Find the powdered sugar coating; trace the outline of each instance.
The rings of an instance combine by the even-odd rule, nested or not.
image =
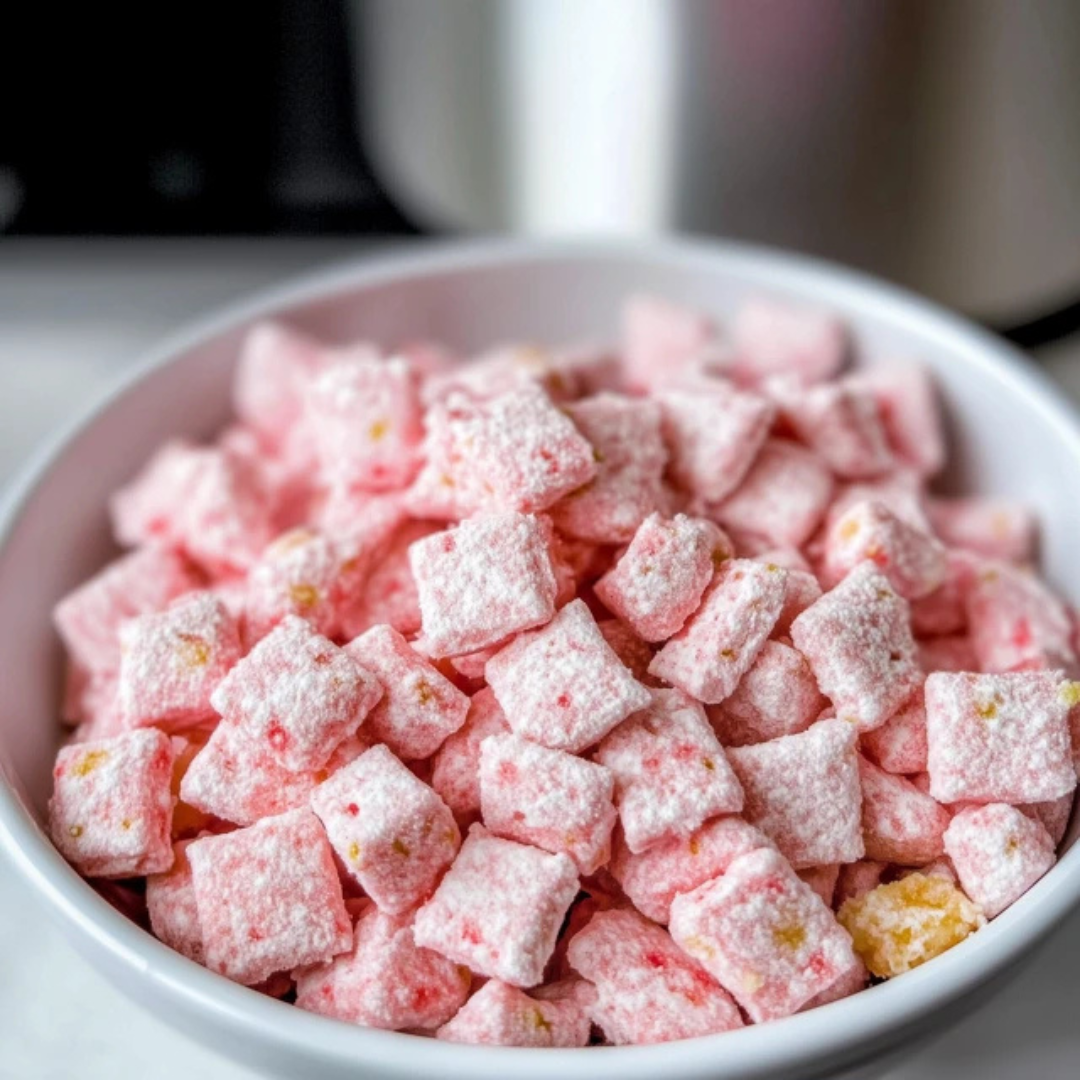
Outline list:
[[[950,820],[948,811],[904,778],[887,773],[860,756],[859,767],[863,799],[862,819],[866,858],[873,860],[908,866],[921,866],[943,855],[942,836]]]
[[[864,751],[887,773],[907,775],[927,771],[926,713],[922,692],[917,693],[880,728],[864,733],[861,740]]]
[[[806,386],[832,378],[841,370],[847,358],[848,334],[842,320],[831,312],[759,297],[748,301],[739,308],[731,328],[734,356],[732,376],[743,385],[755,385],[773,376],[784,375],[796,378],[800,384]]]
[[[202,932],[198,917],[191,868],[185,851],[193,840],[179,840],[173,845],[174,859],[172,866],[166,872],[148,875],[146,885],[146,902],[148,915],[153,933],[165,944],[197,963],[203,963],[204,955]]]
[[[625,377],[630,388],[637,391],[651,391],[670,382],[674,373],[687,368],[715,343],[716,331],[710,319],[700,313],[658,297],[636,294],[624,301],[621,318],[622,355]]]
[[[447,1041],[472,1044],[530,1047],[582,1047],[588,1044],[591,1026],[586,1004],[595,995],[587,992],[588,984],[577,979],[545,988],[557,992],[552,997],[536,998],[497,979],[491,979],[478,990],[452,1019],[437,1030],[437,1038]]]

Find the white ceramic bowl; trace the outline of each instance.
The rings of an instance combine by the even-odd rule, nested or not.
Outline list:
[[[56,744],[60,654],[49,620],[52,603],[101,564],[110,553],[105,499],[167,435],[210,436],[227,416],[231,368],[244,327],[257,317],[279,315],[331,340],[366,336],[387,343],[424,336],[443,339],[467,351],[504,339],[560,340],[611,334],[624,295],[645,289],[724,316],[747,294],[763,291],[824,305],[847,316],[870,363],[911,355],[928,363],[939,376],[951,423],[953,454],[948,486],[1024,499],[1041,515],[1046,571],[1073,602],[1080,601],[1076,540],[1080,535],[1080,423],[1051,384],[1001,341],[912,296],[855,274],[806,260],[747,248],[669,242],[642,248],[487,241],[367,259],[308,277],[195,326],[157,349],[133,378],[93,410],[30,468],[6,501],[0,530],[0,845],[78,950],[128,994],[195,1038],[269,1075],[320,1077],[612,1080],[851,1077],[872,1075],[973,1005],[1007,978],[1030,950],[1080,898],[1080,848],[1074,821],[1063,858],[1051,872],[997,921],[941,958],[903,977],[807,1014],[736,1032],[659,1046],[557,1051],[467,1047],[354,1027],[303,1012],[225,981],[172,952],[117,913],[65,864],[41,829]]]

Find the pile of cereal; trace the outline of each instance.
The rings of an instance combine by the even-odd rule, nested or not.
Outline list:
[[[341,1021],[465,1042],[528,1046],[648,1043],[720,1032],[820,1006],[933,959],[1001,913],[1052,867],[1072,809],[1080,731],[1074,615],[1034,574],[1031,515],[1007,501],[933,496],[926,487],[946,459],[933,383],[911,363],[845,371],[853,343],[837,317],[765,300],[748,304],[722,333],[707,318],[656,299],[630,300],[618,350],[502,346],[467,365],[434,344],[325,346],[279,324],[254,327],[242,348],[235,385],[236,422],[209,447],[170,441],[111,502],[116,538],[131,550],[59,603],[55,621],[71,658],[63,715],[76,729],[56,761],[50,832],[65,857],[169,946],[228,978]]]

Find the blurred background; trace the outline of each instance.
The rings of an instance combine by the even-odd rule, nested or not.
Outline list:
[[[435,236],[498,232],[645,237],[680,232],[766,243],[846,262],[915,289],[988,324],[1029,350],[1064,390],[1080,403],[1080,0],[188,0],[182,5],[9,2],[0,27],[0,486],[40,440],[128,370],[141,351],[188,319],[310,266]],[[124,1000],[74,955],[12,882],[0,875],[0,1078],[240,1080],[251,1075],[219,1061]],[[1080,1073],[1080,1033],[1074,1011],[1080,915],[1073,917],[1005,994],[889,1079],[1072,1080]]]

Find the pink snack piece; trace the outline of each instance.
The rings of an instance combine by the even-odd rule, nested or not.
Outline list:
[[[990,559],[1019,563],[1029,562],[1034,558],[1036,546],[1036,524],[1031,511],[1025,506],[1002,499],[969,496],[949,498],[936,497],[929,500],[928,512],[935,531],[946,544],[971,551]]]
[[[148,875],[146,885],[146,905],[153,933],[165,944],[197,963],[204,963],[203,939],[195,898],[191,868],[185,851],[193,840],[180,840],[173,845],[174,859],[172,866],[166,872]]]
[[[764,443],[775,416],[775,407],[766,398],[725,388],[721,384],[712,392],[666,391],[656,397],[662,409],[664,436],[670,452],[669,472],[674,482],[686,491],[708,502],[717,502],[732,493],[742,481]]]
[[[790,634],[796,648],[807,658],[821,691],[832,701],[840,717],[865,732],[880,726],[911,697],[923,679],[909,625],[909,606],[895,591],[873,562],[864,562],[855,567],[846,578],[793,621]]]
[[[514,734],[490,736],[481,743],[480,788],[483,823],[490,833],[556,853],[561,851],[571,858],[582,875],[592,874],[608,861],[610,854],[610,835],[617,816],[613,802],[615,778],[607,768],[557,750],[551,750]]]
[[[532,847],[495,837],[474,824],[456,859],[431,898],[416,914],[414,929],[416,942],[478,972],[525,989],[543,981],[544,969],[553,951],[560,926],[579,888],[574,863],[564,854],[550,854]]]
[[[650,673],[678,687],[706,704],[718,704],[731,694],[744,674],[749,670],[774,626],[784,603],[787,572],[775,565],[737,559],[722,563],[699,608],[682,629],[655,656],[649,668]]]
[[[964,892],[981,907],[984,915],[992,919],[1012,904],[1049,870],[1056,860],[1054,841],[1042,824],[1024,814],[1020,809],[1000,802],[963,810],[954,817],[945,832],[944,846],[954,866]]]
[[[722,876],[674,899],[671,913],[671,934],[677,944],[702,964],[734,997],[755,1023],[787,1016],[830,987],[857,964],[850,938],[815,892],[795,875],[785,860],[774,851],[759,850],[737,858]]]
[[[825,904],[831,907],[841,867],[838,863],[824,866],[810,867],[797,871],[797,875],[805,884],[809,885]]]
[[[206,964],[210,969],[244,985],[258,984],[278,972],[313,963],[322,963],[351,947],[352,933],[330,847],[316,817],[305,808],[263,820],[247,829],[197,840],[186,850],[191,866],[199,920],[203,933]]]
[[[435,752],[445,739],[463,725],[469,708],[469,698],[417,652],[394,628],[383,625],[374,627],[347,645],[344,650],[358,665],[375,676],[382,687],[382,696],[368,714],[365,723],[365,734],[374,740],[384,743],[402,760],[425,759]]]
[[[908,775],[927,771],[927,757],[926,712],[922,693],[918,692],[882,726],[872,731],[864,733],[861,740],[863,749],[884,771],[893,774]]]
[[[629,910],[598,911],[569,943],[568,958],[573,968],[596,987],[596,1000],[591,1010],[593,1018],[609,1041],[617,1045],[657,1043],[732,1030],[743,1026],[742,1018],[730,996],[702,967],[677,947],[667,932]]]
[[[142,615],[120,626],[121,658],[118,688],[120,705],[127,728],[155,725],[175,731],[216,717],[209,700],[213,690],[240,658],[240,642],[236,622],[210,592],[195,592],[184,597],[162,612]]]
[[[483,682],[487,662],[498,652],[498,647],[491,647],[451,658],[447,662],[454,671],[463,679],[475,682]],[[422,645],[422,641],[418,641],[418,646]]]
[[[816,577],[808,571],[789,570],[786,578],[784,603],[774,629],[774,636],[785,635],[789,636],[792,622],[823,595],[823,591]],[[760,561],[773,561],[765,559]]]
[[[795,869],[854,861],[864,856],[861,820],[862,796],[860,787],[855,728],[841,720],[820,720],[803,732],[751,746],[729,749],[727,756],[746,794],[744,817],[771,838]]]
[[[767,641],[762,647],[753,665],[742,678],[734,691],[723,703],[708,710],[710,722],[724,747],[749,745],[804,731],[813,723],[826,705],[806,659],[796,649],[777,641]]]
[[[677,894],[687,892],[724,873],[735,858],[759,848],[773,848],[773,842],[763,833],[736,815],[709,820],[688,837],[676,837],[651,845],[646,851],[636,854],[630,851],[621,836],[617,835],[609,869],[629,899],[642,914],[656,922],[666,924],[669,920],[671,904]]]
[[[1076,793],[1071,792],[1059,798],[1043,802],[1019,805],[1018,809],[1042,824],[1050,835],[1055,847],[1061,843],[1066,833],[1071,816]]]
[[[931,674],[925,683],[930,793],[941,802],[973,801],[984,802],[1032,803],[1055,799],[1073,791],[1078,780],[1073,766],[1068,713],[1080,697],[1079,685],[1064,681],[1058,672],[1021,672],[1004,674]]]
[[[762,298],[747,301],[738,311],[732,326],[732,342],[735,354],[732,370],[733,377],[742,384],[754,386],[771,377],[781,375],[794,377],[804,387],[833,378],[846,363],[849,346],[847,332],[841,320],[830,312]]]
[[[317,633],[302,618],[289,615],[230,671],[214,692],[210,701],[227,723],[240,726],[249,739],[263,743],[281,766],[294,771],[322,768],[340,742],[353,735],[383,693],[379,681],[334,644]]]
[[[316,788],[310,804],[321,821],[332,846],[346,870],[384,913],[400,914],[410,910],[430,895],[444,869],[452,862],[460,844],[460,834],[450,810],[430,787],[420,781],[383,745],[373,747]]]
[[[886,863],[865,859],[841,866],[833,898],[833,906],[837,911],[846,900],[861,897],[875,888],[880,884],[887,867]]]
[[[639,637],[628,627],[617,619],[604,619],[598,621],[597,626],[606,641],[619,659],[628,669],[637,681],[648,687],[661,686],[660,682],[648,674],[648,668],[654,655],[653,648]]]
[[[605,393],[568,406],[567,413],[592,447],[597,466],[596,476],[583,487],[572,492],[552,508],[552,517],[557,527],[566,535],[596,543],[617,544],[629,541],[643,520],[665,504],[666,497],[661,483],[667,456],[661,432],[661,413],[658,403]]]
[[[876,564],[900,595],[909,601],[926,597],[945,582],[949,565],[944,547],[928,533],[915,529],[896,516],[882,502],[866,501],[854,505],[833,523],[826,537],[823,570],[827,583],[836,584],[861,562],[868,560]]]
[[[592,1024],[585,1004],[586,995],[574,989],[548,1000],[531,997],[520,990],[496,979],[491,979],[476,992],[453,1018],[438,1030],[437,1038],[447,1041],[470,1044],[531,1047],[582,1047],[588,1044]]]
[[[798,444],[783,439],[768,439],[737,490],[712,510],[717,521],[735,531],[759,535],[772,545],[799,548],[808,540],[824,516],[835,487],[831,473],[818,456]]]
[[[631,389],[637,391],[650,391],[671,381],[674,373],[687,368],[715,344],[716,332],[713,323],[705,315],[656,297],[637,295],[629,298],[623,305],[621,324],[622,354],[626,379]]]
[[[967,553],[955,550],[946,550],[946,575],[943,583],[931,592],[911,603],[911,624],[913,633],[920,638],[958,634],[967,630],[966,597],[977,569],[975,561]]]
[[[734,555],[734,548],[729,539],[711,522],[678,514],[669,520],[653,513],[643,522],[616,566],[596,583],[594,591],[605,607],[624,621],[645,641],[655,642],[665,640],[677,632],[696,608],[717,567]]]
[[[413,542],[408,553],[419,596],[425,647],[434,656],[464,655],[494,645],[518,632],[548,622],[553,616],[556,587],[545,528],[536,517],[515,513],[477,516],[450,530]]]
[[[471,975],[436,952],[416,946],[410,919],[402,916],[393,916],[371,909],[358,919],[351,948],[328,963],[296,972],[297,991],[296,1004],[299,1008],[362,1026],[387,1030],[431,1030],[446,1022],[467,999]]]
[[[583,600],[578,599],[565,606],[544,629],[522,634],[495,655],[486,666],[487,679],[514,732],[554,749],[577,753],[594,744],[630,714],[649,705],[649,691],[634,680],[607,643]]]
[[[170,788],[174,751],[169,737],[155,729],[145,729],[61,748],[53,772],[53,792],[48,807],[49,831],[53,841],[65,858],[87,877],[120,879],[167,871],[174,861],[169,829],[174,801]]]
[[[311,433],[319,466],[327,484],[366,490],[391,490],[406,486],[419,466],[418,453],[422,430],[417,376],[409,364],[401,358],[341,360],[318,375],[306,388],[304,424]]]
[[[866,857],[873,860],[908,866],[921,866],[943,855],[942,836],[950,820],[949,812],[932,798],[920,791],[906,779],[887,773],[860,756],[859,769],[863,798],[862,818]]]
[[[651,703],[613,730],[598,747],[594,758],[614,773],[617,807],[627,847],[636,854],[662,841],[689,836],[707,819],[718,814],[739,811],[743,806],[743,794],[700,705],[679,690],[656,690],[651,692]]]

